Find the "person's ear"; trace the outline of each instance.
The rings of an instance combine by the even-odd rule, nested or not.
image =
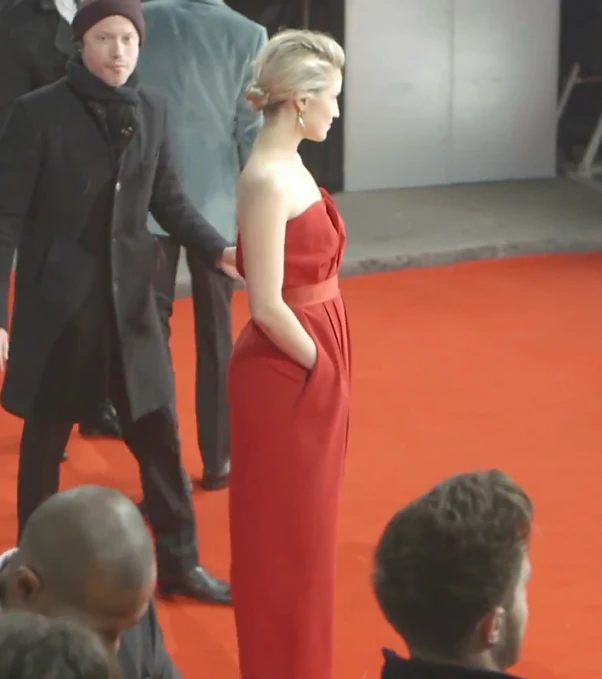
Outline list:
[[[35,609],[43,591],[43,584],[39,575],[33,570],[26,566],[22,565],[16,567],[10,578],[9,593],[14,602],[20,607],[28,609]]]
[[[499,644],[502,639],[505,620],[506,618],[506,611],[501,607],[497,607],[482,620],[479,626],[479,640],[483,648],[491,649]]]

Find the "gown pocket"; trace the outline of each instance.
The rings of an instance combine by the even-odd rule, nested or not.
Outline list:
[[[309,370],[299,363],[295,361],[273,344],[258,327],[254,326],[253,338],[255,346],[252,352],[255,357],[263,355],[264,359],[267,359],[270,370],[301,384],[306,383],[310,381],[317,365],[317,361],[313,368]]]

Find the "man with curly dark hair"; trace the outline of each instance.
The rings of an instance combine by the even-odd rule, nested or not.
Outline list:
[[[373,581],[376,596],[384,615],[406,644],[410,657],[407,661],[386,649],[382,679],[492,679],[511,676],[503,673],[518,661],[528,615],[526,587],[531,571],[528,552],[533,516],[533,505],[525,491],[503,472],[493,470],[455,476],[441,483],[399,511],[387,525],[376,549]]]

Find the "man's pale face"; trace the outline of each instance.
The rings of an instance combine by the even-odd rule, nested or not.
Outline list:
[[[82,58],[88,70],[111,87],[119,87],[125,84],[135,69],[137,64],[140,46],[139,35],[133,23],[125,17],[116,15],[103,19],[87,31],[83,37]]]

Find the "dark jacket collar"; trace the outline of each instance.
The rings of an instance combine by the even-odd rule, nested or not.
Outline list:
[[[391,650],[385,649],[383,653],[385,660],[380,679],[520,679],[511,675],[499,672],[448,665],[439,665],[411,659],[409,660],[402,658]]]
[[[59,17],[55,39],[55,46],[60,52],[69,57],[75,53],[72,30],[70,25],[63,17]]]

